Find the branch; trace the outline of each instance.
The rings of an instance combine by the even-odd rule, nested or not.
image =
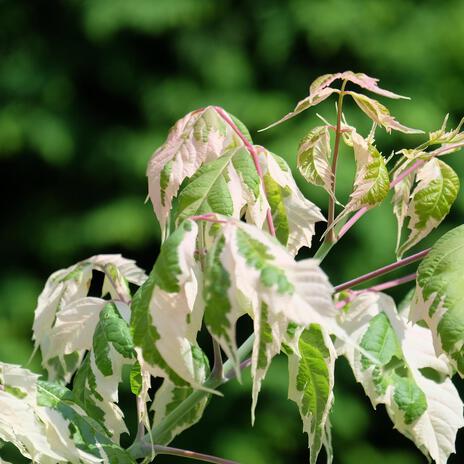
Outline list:
[[[209,455],[192,451],[175,448],[167,446],[155,445],[149,445],[149,450],[147,446],[147,453],[153,450],[157,455],[162,454],[182,457],[185,458],[190,459],[217,464],[239,464],[235,461],[232,461]]]
[[[253,159],[255,167],[262,184],[264,196],[267,198],[262,170],[260,165],[259,160],[258,154],[255,148],[247,139],[237,126],[232,120],[226,112],[220,107],[216,106],[215,108],[218,113],[224,120],[234,131],[238,136],[244,144]],[[266,217],[269,231],[271,235],[275,236],[275,229],[274,225],[271,211],[269,206]]]
[[[335,242],[336,238],[332,226],[335,215],[335,199],[334,201],[336,186],[336,173],[339,150],[341,135],[341,123],[343,103],[344,91],[347,81],[344,80],[341,87],[338,100],[337,111],[337,123],[335,132],[336,134],[331,168],[332,178],[332,189],[333,195],[329,196],[327,228],[328,232],[327,237],[327,242]]]
[[[344,283],[337,286],[334,289],[335,292],[339,292],[348,289],[379,276],[381,276],[391,272],[399,268],[419,260],[426,256],[429,252],[430,248],[426,249],[413,255],[368,273]]]

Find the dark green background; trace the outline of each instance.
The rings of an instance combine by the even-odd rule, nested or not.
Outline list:
[[[144,168],[152,152],[161,144],[170,126],[185,113],[208,104],[222,105],[248,125],[257,143],[262,144],[294,163],[297,144],[307,130],[319,123],[313,110],[264,134],[255,132],[289,111],[296,101],[307,95],[308,84],[320,74],[351,69],[379,77],[383,86],[413,99],[391,103],[390,108],[402,123],[430,131],[439,127],[447,111],[454,126],[464,113],[464,5],[463,1],[349,0],[225,1],[203,0],[96,0],[78,1],[0,0],[0,146],[2,227],[0,233],[0,360],[25,364],[31,352],[30,330],[36,298],[49,273],[96,253],[121,252],[150,270],[159,249],[159,233],[150,204],[143,204],[147,191]],[[287,400],[286,360],[277,358],[262,389],[254,430],[249,423],[250,384],[232,382],[224,388],[225,399],[213,398],[203,422],[175,441],[174,445],[216,454],[248,464],[307,462],[306,442],[296,407]],[[333,423],[336,464],[414,464],[426,460],[403,436],[393,430],[382,406],[375,413],[343,362],[339,362]],[[396,228],[389,201],[362,219],[322,265],[335,284],[393,261]],[[386,156],[394,149],[416,146],[423,140],[422,136],[378,136],[379,147]],[[341,151],[339,197],[347,199],[354,171],[349,151]],[[462,222],[464,198],[461,194],[448,220],[417,249],[431,243],[446,230]],[[325,209],[327,199],[322,191],[308,187],[297,172],[295,177],[307,196]],[[367,132],[368,122],[350,104],[346,104],[349,120]],[[460,175],[464,172],[463,154],[455,154],[450,162]],[[316,110],[334,122],[333,100]],[[464,456],[464,433],[458,434],[459,455],[449,461],[458,464]],[[127,392],[122,395],[131,419],[134,415],[134,403]],[[160,458],[159,463],[178,463],[180,458]],[[400,298],[408,288],[393,293]],[[37,357],[31,367],[39,370]]]

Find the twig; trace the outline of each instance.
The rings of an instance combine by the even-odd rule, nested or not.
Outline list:
[[[384,275],[393,271],[394,270],[419,260],[426,256],[429,252],[431,248],[429,248],[422,251],[401,260],[388,265],[373,271],[339,285],[334,288],[334,292],[339,292],[348,289],[379,276]]]
[[[155,445],[154,444],[153,448],[156,454],[162,454],[182,457],[185,458],[190,459],[217,464],[239,464],[238,462],[224,459],[218,457],[196,452],[188,450],[185,450],[167,446]],[[150,452],[152,449],[150,445]]]

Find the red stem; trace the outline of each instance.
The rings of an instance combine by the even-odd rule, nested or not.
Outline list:
[[[394,270],[419,260],[428,254],[431,248],[429,248],[401,260],[378,269],[370,272],[361,276],[339,285],[334,288],[334,292],[339,292],[350,288],[364,282],[372,279],[379,276],[392,272]]]
[[[255,167],[262,184],[264,194],[266,197],[263,174],[259,161],[258,154],[255,147],[251,144],[240,130],[224,110],[220,107],[216,106],[215,109],[218,113],[234,131],[242,141],[252,157],[254,162]],[[270,208],[269,208],[266,215],[269,233],[274,236],[276,235],[272,215]]]

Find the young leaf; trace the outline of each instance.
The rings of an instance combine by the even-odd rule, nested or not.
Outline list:
[[[167,378],[177,386],[186,386],[190,384],[196,388],[200,387],[197,377],[197,369],[194,361],[196,346],[196,334],[199,329],[198,323],[202,319],[196,314],[202,311],[202,303],[197,292],[201,285],[199,267],[194,257],[198,227],[194,221],[186,220],[179,227],[163,244],[158,258],[148,279],[133,297],[131,327],[135,346],[151,375]]]
[[[381,103],[364,95],[351,91],[347,91],[346,94],[351,96],[362,111],[373,121],[377,124],[385,128],[388,133],[390,133],[392,129],[409,134],[416,134],[423,133],[423,131],[407,127],[401,124],[392,116],[390,114],[389,110]]]
[[[303,430],[309,435],[310,463],[315,464],[321,447],[324,446],[330,463],[332,454],[330,434],[329,414],[333,401],[334,372],[336,353],[330,338],[320,325],[312,324],[299,336],[298,352],[289,355],[289,398],[298,405],[303,423]]]
[[[297,165],[300,172],[308,182],[318,186],[322,186],[329,194],[332,197],[334,197],[333,186],[333,176],[329,162],[331,154],[329,130],[327,126],[320,126],[310,131],[302,140],[299,146],[297,156]]]
[[[217,213],[240,218],[244,206],[248,203],[254,203],[260,192],[260,180],[250,154],[246,148],[238,146],[223,153],[221,157],[203,164],[194,175],[190,178],[188,183],[180,193],[177,215],[178,224],[190,216],[208,213]]]
[[[363,73],[355,73],[351,71],[346,71],[342,73],[330,74],[324,75],[316,79],[310,86],[310,92],[315,94],[332,84],[335,80],[345,80],[353,83],[365,89],[382,96],[394,99],[409,99],[409,97],[402,96],[381,88],[377,84],[380,79],[373,78]]]
[[[407,215],[409,218],[408,228],[410,233],[407,239],[400,247],[397,254],[400,257],[409,249],[430,233],[430,231],[438,226],[450,211],[451,206],[456,199],[460,183],[457,175],[452,168],[442,161],[435,158],[432,158],[423,166],[416,173],[418,183],[413,191],[409,205]]]
[[[329,97],[334,93],[339,93],[339,89],[334,89],[329,87],[315,88],[313,92],[311,92],[311,86],[309,96],[298,102],[293,111],[292,111],[277,121],[262,129],[259,131],[264,131],[269,129],[286,121],[296,116],[302,112],[312,107],[317,105],[325,100]]]
[[[463,406],[458,393],[452,382],[446,375],[449,371],[445,359],[434,355],[430,330],[417,326],[410,326],[404,318],[398,315],[393,300],[386,295],[371,292],[358,295],[351,304],[345,318],[343,325],[350,334],[354,344],[341,347],[340,352],[348,358],[356,378],[363,386],[374,406],[380,403],[385,404],[389,415],[398,430],[413,441],[419,449],[439,464],[445,464],[448,457],[455,450],[454,443],[458,429],[464,425]],[[354,342],[360,344],[357,349]]]
[[[277,238],[294,255],[303,246],[311,247],[312,238],[315,232],[315,223],[324,220],[319,208],[307,199],[298,188],[288,165],[283,159],[259,146],[259,154],[260,164],[263,172],[265,189],[272,215]]]
[[[334,93],[339,93],[339,90],[329,87],[335,80],[341,80],[350,81],[370,91],[389,98],[408,98],[380,88],[377,84],[378,80],[361,73],[355,73],[351,71],[347,71],[342,73],[328,74],[321,76],[311,83],[309,90],[309,96],[299,102],[294,110],[276,122],[261,130],[266,130],[294,117],[303,111],[322,102]]]
[[[369,208],[375,207],[382,202],[389,192],[390,184],[388,171],[383,157],[376,148],[360,135],[354,131],[351,135],[351,139],[354,151],[356,162],[356,172],[353,191],[350,196],[350,199],[343,212],[337,218],[334,224],[338,222],[349,213],[356,211],[364,207]]]
[[[182,182],[187,178],[193,176],[203,163],[217,159],[228,149],[244,145],[234,131],[221,116],[214,107],[210,106],[205,108],[191,112],[178,121],[170,131],[164,144],[156,150],[149,162],[147,172],[149,187],[149,195],[156,215],[161,226],[161,230],[165,233],[173,200],[177,195]]]
[[[447,353],[454,367],[463,378],[464,375],[464,287],[462,282],[464,259],[464,226],[460,226],[447,233],[435,243],[430,252],[419,265],[417,277],[416,293],[411,305],[411,312],[410,316],[413,321],[424,320],[432,332],[436,353]]]

